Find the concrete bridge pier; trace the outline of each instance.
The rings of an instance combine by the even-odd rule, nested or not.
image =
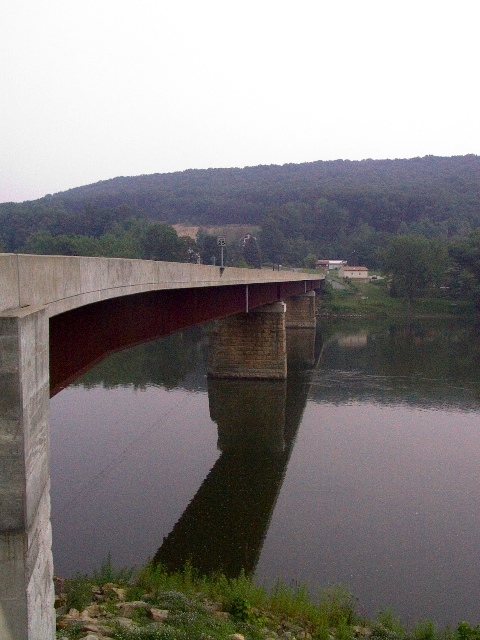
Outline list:
[[[211,336],[208,371],[211,377],[224,378],[286,379],[287,375],[287,329],[300,329],[314,333],[316,324],[315,311],[315,291],[310,291],[302,294],[289,297],[286,302],[278,302],[255,308],[247,312],[228,317],[217,322]]]
[[[315,291],[312,290],[302,294],[289,297],[287,301],[286,320],[286,328],[315,328],[316,324],[315,309]]]
[[[52,553],[51,548],[49,457],[49,355],[48,318],[44,308],[27,307],[0,313],[0,579],[0,639],[5,640],[53,640],[55,636],[55,624]]]
[[[286,306],[282,301],[256,308],[247,313],[241,313],[228,317],[217,322],[211,336],[208,367],[208,373],[211,377],[226,378],[286,379],[287,374],[286,341],[286,328],[285,324]]]

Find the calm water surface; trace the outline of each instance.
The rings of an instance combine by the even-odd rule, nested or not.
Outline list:
[[[51,400],[52,440],[52,510],[55,570],[60,576],[97,569],[110,551],[116,566],[139,564],[153,556],[174,568],[189,558],[203,570],[220,569],[234,576],[242,566],[269,585],[277,578],[305,583],[314,591],[339,582],[347,585],[358,599],[358,609],[369,615],[390,604],[405,622],[428,616],[440,622],[480,621],[480,366],[480,343],[476,327],[458,323],[366,324],[359,320],[318,326],[314,351],[311,333],[290,335],[289,382],[207,381],[205,359],[208,338],[200,327],[111,356]]]

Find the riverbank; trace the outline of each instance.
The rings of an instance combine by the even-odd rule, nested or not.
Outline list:
[[[477,640],[480,629],[461,621],[454,630],[449,627],[440,630],[432,621],[422,621],[407,629],[389,608],[378,613],[374,620],[367,620],[356,612],[354,597],[340,586],[325,590],[315,602],[303,587],[279,584],[269,592],[257,586],[244,575],[230,580],[221,575],[208,578],[197,574],[188,566],[183,571],[168,574],[160,567],[146,566],[135,575],[133,571],[115,571],[108,560],[92,577],[80,576],[66,580],[56,578],[57,639],[74,640],[101,640],[105,638],[124,640],[345,640],[356,638],[368,638],[375,640]]]
[[[337,278],[329,276],[324,293],[319,299],[317,310],[317,315],[327,317],[368,317],[373,318],[392,317],[399,318],[437,318],[474,317],[475,313],[472,301],[468,300],[453,300],[441,294],[435,297],[417,298],[410,309],[404,299],[390,296],[383,279],[362,282],[342,281]]]

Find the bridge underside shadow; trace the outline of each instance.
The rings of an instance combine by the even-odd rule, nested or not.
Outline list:
[[[164,336],[179,330],[239,313],[293,296],[304,293],[306,285],[302,282],[258,284],[254,286],[236,285],[231,286],[157,291],[116,298],[78,308],[50,318],[49,342],[50,354],[50,396],[54,395],[110,353]]]

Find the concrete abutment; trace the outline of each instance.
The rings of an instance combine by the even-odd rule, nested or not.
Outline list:
[[[0,402],[0,637],[4,640],[52,640],[55,636],[55,625],[52,553],[51,549],[49,443],[49,361],[48,318],[44,308],[27,308],[0,313],[0,379],[2,390]]]

